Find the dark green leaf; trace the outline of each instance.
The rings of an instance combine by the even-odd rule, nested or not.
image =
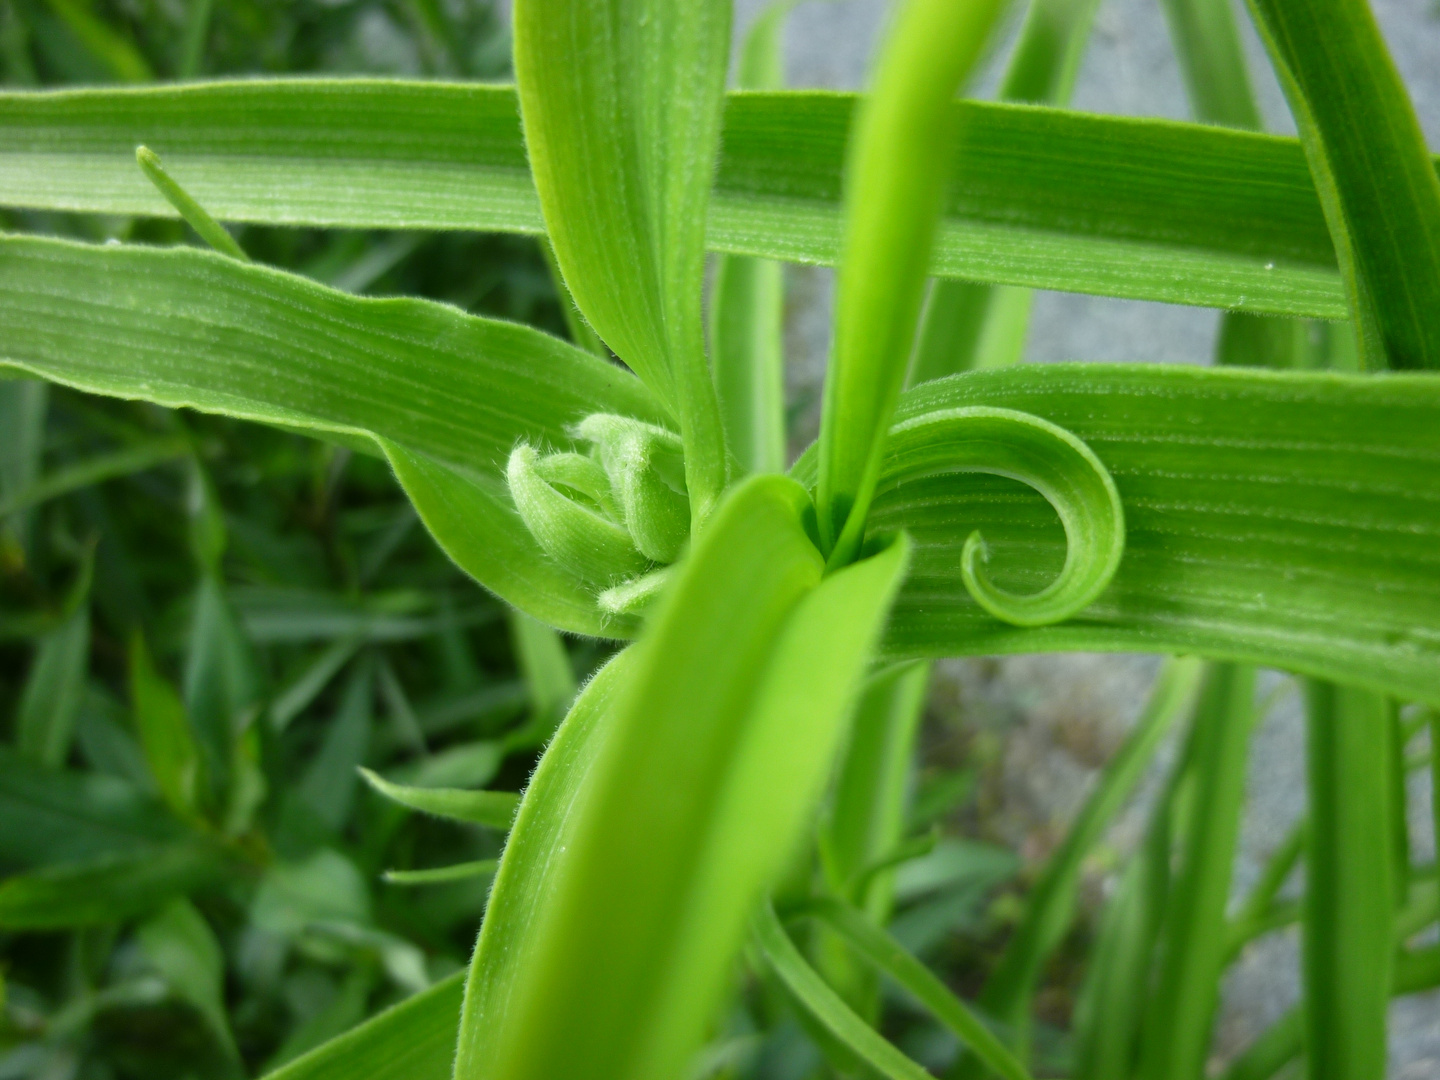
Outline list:
[[[214,849],[207,845],[191,842],[153,848],[142,853],[106,855],[82,862],[66,863],[5,879],[0,885],[0,927],[19,930],[49,930],[101,925],[117,922],[155,910],[177,895],[182,895],[217,878],[224,868]]]
[[[90,621],[88,604],[76,609],[58,629],[48,634],[40,641],[20,701],[16,721],[17,746],[20,752],[40,764],[52,767],[63,765],[68,756],[84,694],[90,655]]]
[[[182,818],[195,818],[205,779],[203,759],[183,703],[174,689],[155,668],[142,634],[137,628],[131,638],[129,658],[129,678],[133,718],[151,774],[164,800]]]

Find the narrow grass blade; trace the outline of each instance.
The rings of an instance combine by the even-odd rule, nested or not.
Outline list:
[[[526,953],[524,966],[468,1006],[458,1076],[674,1077],[697,1048],[723,988],[752,906],[783,865],[819,798],[873,642],[905,563],[904,541],[820,584],[821,559],[801,527],[804,493],[784,477],[757,477],[744,482],[729,495],[669,585],[636,650],[632,669],[582,791],[545,873],[545,899],[521,943],[483,937],[474,967],[480,972]]]
[[[991,286],[944,278],[934,281],[924,311],[909,376],[912,384],[971,369],[1001,366],[1020,361],[1028,329],[1033,295],[1030,290],[1008,286]],[[1023,24],[998,92],[1002,100],[1051,105],[1068,104],[1098,5],[1097,0],[1033,0],[1028,4]]]
[[[858,554],[881,462],[889,423],[905,377],[923,297],[924,283],[944,198],[947,175],[933,163],[948,161],[957,133],[950,101],[979,57],[1001,5],[997,0],[980,0],[960,5],[941,0],[906,0],[882,49],[872,91],[861,107],[846,167],[846,235],[837,290],[833,356],[826,376],[819,445],[819,475],[816,503],[821,541],[830,565],[843,566]]]
[[[124,82],[148,82],[155,78],[150,66],[131,39],[95,14],[84,0],[47,0],[48,6],[87,51],[115,78]]]
[[[358,637],[343,637],[328,646],[284,689],[275,696],[270,706],[270,722],[275,731],[282,731],[319,696],[334,677],[355,654],[362,643]]]
[[[1225,914],[1244,798],[1245,765],[1254,718],[1254,670],[1240,665],[1216,664],[1208,669],[1196,714],[1192,759],[1194,789],[1179,868],[1167,908],[1159,946],[1158,979],[1146,1010],[1138,1072],[1142,1080],[1203,1080],[1224,960]]]
[[[1389,708],[1381,695],[1313,681],[1307,682],[1307,770],[1310,815],[1307,833],[1305,912],[1303,942],[1303,1009],[1308,1075],[1314,1080],[1356,1080],[1383,1074],[1386,1061],[1386,1019],[1392,972],[1394,903],[1392,866],[1390,724]]]
[[[150,849],[141,854],[106,855],[84,862],[66,863],[7,878],[0,885],[0,928],[15,930],[52,930],[104,925],[147,914],[173,898],[211,882],[223,872],[223,864],[211,846],[202,843],[191,842]]]
[[[331,830],[339,831],[348,819],[354,802],[359,769],[368,754],[373,724],[374,668],[373,657],[363,657],[352,669],[342,691],[335,715],[326,728],[323,739],[296,787],[296,794]]]
[[[727,462],[718,405],[706,357],[702,313],[706,212],[719,142],[730,25],[729,4],[717,0],[608,0],[521,0],[514,13],[515,65],[528,155],[555,255],[576,303],[603,340],[673,409],[686,445],[686,481],[695,522],[705,519],[726,482]]]
[[[999,1021],[1019,1033],[1028,1028],[1033,997],[1043,968],[1068,931],[1071,924],[1083,861],[1100,839],[1141,778],[1166,734],[1194,701],[1204,666],[1197,660],[1171,658],[1162,669],[1143,712],[1128,739],[1112,758],[1060,847],[1050,857],[1030,893],[1023,914],[979,998],[979,1005]]]
[[[0,427],[9,434],[0,444],[0,502],[8,507],[36,484],[41,473],[49,390],[47,383],[32,379],[0,378]],[[0,522],[0,555],[9,565],[24,564],[30,553],[30,514],[21,513],[14,517]]]
[[[188,453],[188,448],[168,439],[149,444],[131,447],[103,454],[65,466],[37,479],[26,487],[0,498],[0,519],[65,494],[112,479],[147,470]]]
[[[264,1076],[266,1080],[450,1080],[464,980],[463,973],[457,973]]]
[[[520,612],[514,612],[510,620],[512,642],[518,665],[529,691],[531,707],[535,714],[547,722],[547,734],[566,712],[576,693],[575,676],[563,640],[554,630]]]
[[[1029,1073],[1017,1058],[965,1003],[955,996],[943,982],[888,934],[851,906],[831,900],[820,905],[816,912],[841,934],[858,952],[912,995],[963,1043],[976,1058],[996,1074],[1009,1080],[1027,1080]]]
[[[1363,361],[1370,370],[1440,368],[1440,329],[1431,313],[1440,307],[1440,186],[1413,106],[1366,0],[1251,0],[1251,5],[1296,120],[1335,245],[1351,313],[1359,330]]]
[[[135,153],[137,163],[146,176],[180,215],[210,247],[220,253],[241,261],[249,261],[247,255],[231,235],[208,214],[166,171],[158,155],[144,146],[139,146]]]
[[[784,301],[784,270],[778,262],[742,256],[727,256],[717,260],[710,306],[711,359],[728,450],[742,473],[780,473],[785,469],[786,450],[783,337]],[[775,90],[783,86],[783,29],[794,0],[775,0],[756,20],[747,37],[739,60],[738,85],[745,90]]]
[[[805,960],[788,936],[768,901],[756,916],[753,925],[756,941],[767,963],[818,1024],[858,1059],[888,1080],[930,1080],[931,1074],[886,1040],[854,1013]]]
[[[1162,6],[1168,19],[1193,113],[1200,120],[1248,130],[1262,130],[1263,124],[1245,60],[1232,0],[1164,0]]]
[[[439,868],[415,870],[386,870],[382,876],[388,884],[407,886],[418,886],[438,884],[445,884],[493,875],[500,864],[494,859],[485,859],[456,864]]]
[[[134,720],[151,774],[163,798],[175,813],[185,819],[194,819],[200,810],[199,801],[205,782],[203,757],[182,701],[174,689],[155,668],[143,636],[138,629],[132,635],[129,653],[130,696]]]
[[[1275,904],[1277,895],[1300,861],[1306,846],[1305,825],[1303,821],[1296,825],[1271,855],[1258,879],[1231,921],[1229,936],[1228,958],[1233,959],[1246,943],[1275,926]]]
[[[359,772],[371,787],[388,799],[414,810],[457,821],[508,830],[513,822],[520,797],[512,792],[416,787],[392,783],[368,769],[361,768]]]
[[[81,604],[60,626],[40,641],[20,698],[16,719],[16,745],[21,754],[44,766],[55,767],[62,765],[68,757],[84,692],[90,657],[90,616],[88,604]]]
[[[862,690],[851,725],[849,744],[842,759],[819,840],[830,890],[864,911],[877,926],[888,923],[894,904],[894,868],[904,845],[908,799],[914,765],[915,743],[929,685],[930,663],[897,664],[869,678]],[[816,944],[818,966],[832,987],[864,1018],[873,1018],[878,1008],[879,978],[834,936],[823,934]],[[934,835],[926,838],[933,847]]]

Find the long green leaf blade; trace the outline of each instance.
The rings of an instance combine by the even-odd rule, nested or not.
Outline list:
[[[1254,669],[1228,663],[1210,666],[1197,710],[1190,751],[1193,786],[1179,868],[1169,900],[1159,944],[1158,977],[1147,1008],[1137,1075],[1144,1080],[1203,1080],[1225,958],[1225,913],[1243,805],[1245,770],[1254,718]]]
[[[1367,368],[1440,368],[1440,328],[1433,314],[1440,306],[1440,186],[1413,106],[1366,0],[1250,0],[1290,102],[1334,240],[1352,314],[1357,322]]]
[[[418,787],[393,783],[367,769],[360,769],[361,775],[381,795],[410,809],[456,821],[508,830],[513,820],[520,796],[510,792]]]
[[[1390,712],[1383,695],[1310,680],[1306,683],[1309,816],[1306,844],[1303,951],[1303,1014],[1308,1076],[1315,1080],[1359,1080],[1384,1074],[1387,1057],[1387,1015],[1392,973],[1394,904],[1391,816]]]
[[[182,173],[193,196],[221,220],[318,226],[542,232],[544,227],[526,163],[512,88],[375,80],[275,80],[121,90],[76,90],[0,96],[0,205],[124,214],[173,215],[173,211],[134,166],[134,146],[150,144]],[[1335,319],[1347,317],[1346,304],[1323,211],[1298,141],[1172,122],[1093,116],[1051,109],[966,102],[953,105],[965,134],[963,167],[955,173],[930,269],[935,274],[1018,285]],[[733,93],[727,101],[722,153],[708,220],[709,249],[828,266],[839,258],[841,172],[856,99],[843,93]]]

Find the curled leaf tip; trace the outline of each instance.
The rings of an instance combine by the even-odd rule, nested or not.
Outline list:
[[[614,616],[644,614],[657,598],[671,575],[672,567],[666,566],[603,591],[596,600],[602,612]]]
[[[942,410],[917,417],[893,427],[881,488],[890,489],[904,482],[947,472],[983,472],[1009,477],[1031,486],[1047,499],[1059,515],[1067,540],[1065,561],[1057,578],[1039,593],[1020,595],[994,585],[987,570],[991,550],[979,530],[969,533],[961,552],[961,575],[968,592],[984,610],[1000,620],[1022,627],[1046,626],[1070,618],[1094,601],[1111,583],[1126,545],[1122,502],[1108,469],[1084,442],[1068,431],[1036,416],[1015,410],[979,407]]]

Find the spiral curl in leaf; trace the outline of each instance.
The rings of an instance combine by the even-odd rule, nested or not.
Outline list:
[[[980,472],[1010,477],[1031,486],[1048,500],[1060,516],[1067,540],[1066,560],[1056,580],[1037,594],[1019,595],[995,586],[986,569],[990,552],[979,530],[970,533],[961,552],[961,574],[967,589],[979,605],[996,618],[1025,628],[1063,622],[1093,602],[1113,580],[1125,548],[1125,524],[1121,499],[1107,468],[1083,441],[1061,427],[1030,414],[1002,408],[972,407],[931,412],[892,427],[878,493],[927,476],[951,472]]]

